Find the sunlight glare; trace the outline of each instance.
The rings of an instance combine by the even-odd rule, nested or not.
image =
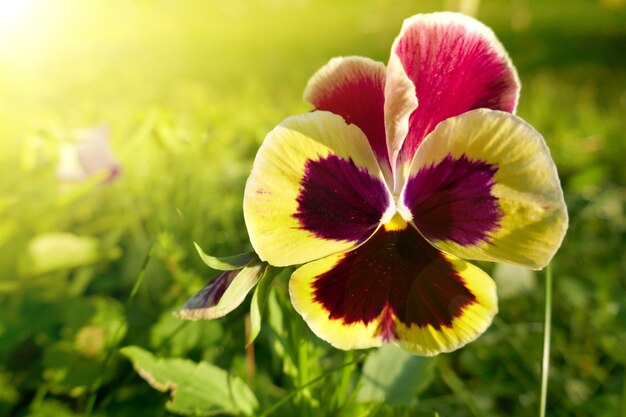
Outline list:
[[[58,38],[56,35],[62,25],[59,14],[65,10],[63,1],[59,0],[0,0],[0,64],[7,65],[25,59],[29,60],[47,53],[52,53],[54,44]]]
[[[16,28],[26,24],[30,16],[32,16],[34,9],[34,4],[32,0],[0,0],[0,30],[6,30]]]

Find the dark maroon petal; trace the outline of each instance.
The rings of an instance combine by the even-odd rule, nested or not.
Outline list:
[[[305,174],[301,182],[300,194],[297,199],[298,205],[298,210],[294,217],[298,219],[303,228],[319,237],[327,239],[351,241],[361,241],[369,237],[378,226],[381,218],[390,204],[388,192],[384,183],[379,179],[372,176],[366,169],[357,167],[352,160],[346,160],[331,154],[327,157],[308,161],[305,168]]]
[[[386,341],[394,337],[393,314],[401,322],[408,326],[412,324],[422,327],[429,325],[436,329],[451,327],[453,319],[460,316],[466,307],[476,302],[476,298],[466,286],[463,280],[443,254],[432,246],[412,226],[400,231],[387,231],[382,228],[370,239],[361,246],[345,255],[334,268],[315,279],[314,288],[315,301],[323,305],[324,309],[330,312],[330,319],[342,319],[345,324],[360,322],[367,324],[383,315],[381,325],[382,336]]]
[[[464,156],[457,160],[448,154],[440,163],[422,168],[407,180],[403,196],[403,202],[412,213],[414,223],[423,235],[430,240],[449,240],[462,245],[471,245],[488,239],[489,233],[498,227],[503,214],[499,206],[497,198],[492,195],[491,191],[494,184],[494,176],[499,168],[483,161],[473,161]]]

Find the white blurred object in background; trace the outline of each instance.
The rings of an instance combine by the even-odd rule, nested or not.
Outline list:
[[[59,149],[59,160],[57,168],[57,175],[60,180],[77,181],[83,180],[95,174],[100,174],[105,175],[103,181],[110,182],[116,179],[121,174],[121,165],[112,153],[109,142],[110,132],[107,126],[102,125],[100,126],[80,129],[76,129],[73,135],[76,142],[62,144]]]

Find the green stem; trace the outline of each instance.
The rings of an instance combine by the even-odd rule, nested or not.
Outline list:
[[[175,336],[176,337],[183,329],[184,331],[185,327],[192,321],[186,320],[181,322],[178,326],[167,335],[155,349],[155,353],[160,353],[167,345],[171,343]]]
[[[305,341],[301,341],[299,344],[298,354],[299,358],[299,366],[300,364],[299,375],[300,385],[303,385],[307,383],[309,378],[308,375],[308,347]]]
[[[306,339],[302,339],[299,344],[298,351],[299,373],[299,385],[303,388],[309,382],[309,378],[308,349],[308,344],[306,343]],[[311,397],[309,389],[304,389],[300,391],[301,396],[299,397],[300,403],[300,417],[307,417],[310,415],[308,406],[307,401]]]
[[[97,397],[97,390],[93,390],[87,399],[87,403],[85,407],[85,409],[84,416],[87,417],[91,416],[94,410]],[[98,378],[98,381],[96,385],[99,386],[101,382],[101,378]]]
[[[40,408],[48,392],[48,386],[46,385],[41,385],[37,390],[35,396],[31,402],[30,407],[31,410],[36,410]]]
[[[146,255],[142,263],[139,273],[136,278],[128,299],[131,300],[135,297],[142,283],[148,263],[150,260],[152,255],[154,244],[150,241]]]
[[[546,267],[545,288],[545,308],[544,331],[543,356],[542,365],[540,402],[539,417],[545,417],[546,413],[547,395],[550,353],[551,318],[552,292],[552,269],[550,264]]]
[[[623,392],[621,406],[621,414],[622,416],[626,415],[626,379],[624,379],[622,383],[623,383]]]
[[[120,333],[124,329],[124,325],[120,322],[119,322],[114,334],[114,340],[117,340],[116,344],[108,348],[106,355],[102,363],[99,376],[93,381],[88,390],[89,394],[86,405],[84,415],[86,417],[90,417],[93,413],[96,407],[96,403],[98,392],[104,379],[103,375],[109,363],[117,349],[121,340]],[[146,255],[143,261],[139,272],[136,277],[131,291],[125,303],[127,307],[136,295],[141,285],[149,261],[150,261],[154,247],[153,242],[150,242]],[[180,325],[175,331],[174,335],[184,326]],[[164,343],[168,342],[170,339],[166,339]]]
[[[167,336],[163,340],[154,350],[157,353],[161,352],[161,350],[165,348],[177,334],[185,328],[191,321],[184,321],[177,327]],[[113,397],[114,391],[109,391],[103,398],[99,404],[93,409],[100,409],[106,406],[111,402]],[[136,373],[132,368],[130,368],[123,380],[119,384],[119,386],[126,386],[126,385]]]
[[[342,370],[340,381],[335,392],[333,402],[337,411],[345,403],[349,388],[350,384],[350,379],[353,371],[352,367],[347,366]],[[354,350],[348,350],[345,355],[344,363],[350,363],[354,361]]]
[[[285,403],[296,395],[300,392],[319,382],[323,380],[337,371],[360,362],[367,356],[363,356],[350,362],[348,362],[331,369],[330,370],[311,380],[307,383],[303,385],[298,387],[275,403],[258,416],[261,417],[266,417],[275,411],[279,408]]]
[[[106,355],[101,365],[99,375],[92,383],[88,391],[90,393],[87,399],[84,416],[88,417],[92,415],[95,407],[98,391],[104,380],[103,376],[109,363],[113,356],[119,343],[118,341],[115,345],[108,348]],[[114,333],[114,340],[120,340],[120,334],[124,329],[125,327],[122,322],[117,322],[118,325]]]
[[[486,417],[486,414],[481,409],[473,397],[471,392],[464,383],[462,379],[457,375],[449,364],[447,358],[440,358],[437,362],[441,377],[444,382],[456,396],[461,401],[465,404],[473,416],[478,417]]]

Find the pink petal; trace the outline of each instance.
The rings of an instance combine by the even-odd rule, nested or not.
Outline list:
[[[409,164],[416,150],[426,135],[434,129],[439,122],[477,108],[486,108],[511,112],[515,110],[519,89],[519,80],[506,52],[491,30],[474,19],[458,13],[441,12],[425,15],[417,15],[405,20],[400,34],[395,40],[389,65],[386,90],[392,90],[395,84],[406,82],[402,75],[407,76],[414,83],[418,104],[417,109],[403,122],[408,123],[408,132],[398,156],[398,167]],[[404,73],[397,68],[398,64],[402,65]]]
[[[100,172],[105,172],[108,174],[105,181],[109,182],[118,177],[121,171],[121,167],[111,150],[109,140],[109,129],[105,126],[100,126],[93,128],[79,129],[74,133],[79,142],[76,146],[76,150],[78,158],[87,176]]]
[[[342,116],[347,123],[355,124],[364,132],[386,178],[390,179],[391,172],[385,134],[384,111],[385,66],[381,63],[362,57],[342,57],[332,59],[310,79],[304,93],[304,99],[315,106],[316,110],[325,110]]]
[[[385,94],[384,113],[386,135],[390,162],[393,167],[397,167],[397,158],[408,133],[409,127],[409,118],[418,105],[416,94],[415,86],[406,73],[398,56],[392,53],[387,70],[387,80],[384,93]],[[394,169],[394,184],[392,188],[396,190],[403,185],[404,182],[401,173]]]

